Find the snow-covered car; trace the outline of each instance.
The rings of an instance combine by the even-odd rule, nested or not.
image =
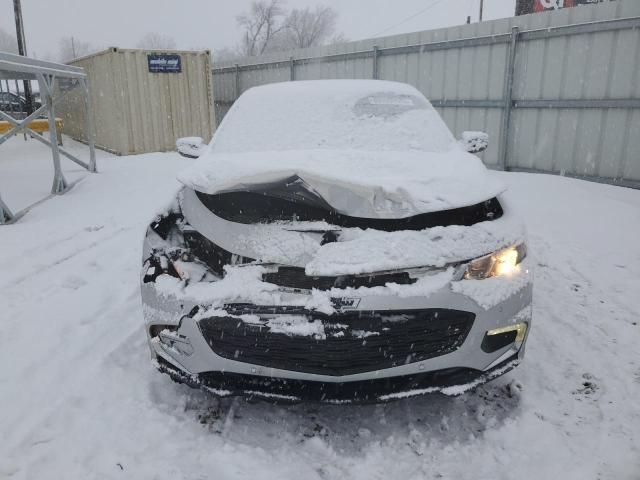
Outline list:
[[[151,354],[156,367],[178,381],[222,395],[242,395],[286,401],[363,402],[382,401],[437,391],[455,395],[509,371],[521,360],[531,323],[532,282],[524,232],[506,197],[504,185],[470,152],[486,149],[487,135],[467,133],[457,142],[429,102],[414,87],[394,82],[358,80],[328,80],[275,84],[249,89],[235,102],[202,155],[178,177],[184,187],[150,225],[145,236],[141,284],[144,316]]]

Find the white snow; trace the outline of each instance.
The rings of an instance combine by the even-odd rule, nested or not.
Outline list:
[[[176,139],[176,147],[178,151],[188,156],[195,158],[199,157],[202,153],[206,150],[207,146],[204,142],[203,138],[199,137],[184,137]]]
[[[483,379],[479,379],[467,384],[454,386],[443,388],[437,388],[431,387],[420,389],[409,390],[403,392],[393,393],[381,396],[380,399],[384,401],[386,400],[403,399],[410,398],[417,395],[422,395],[437,392],[439,392],[445,395],[454,396],[462,395],[476,387],[484,381]],[[492,372],[490,377],[496,377],[508,371],[513,365],[510,363]]]
[[[261,305],[277,305],[300,306],[326,313],[333,313],[335,310],[331,303],[330,291],[314,291],[311,296],[303,295],[286,295],[279,292],[276,285],[263,282],[261,277],[266,271],[265,267],[249,265],[245,266],[225,266],[226,273],[223,280],[215,282],[204,282],[188,284],[184,281],[165,274],[158,276],[155,283],[156,292],[160,295],[169,299],[181,298],[207,307],[206,315],[217,312],[224,304],[233,302],[246,303],[253,303]]]
[[[506,216],[497,220],[482,222],[470,227],[458,226],[436,227],[420,231],[408,231],[386,232],[371,230],[364,231],[353,229],[348,231],[348,240],[325,244],[317,250],[312,259],[305,268],[308,275],[357,274],[388,270],[425,266],[443,267],[449,263],[477,258],[523,240],[524,232],[518,222]]]
[[[521,264],[517,265],[513,272],[509,276],[495,277],[489,278],[482,280],[463,280],[452,283],[451,287],[454,292],[461,293],[474,300],[479,305],[485,309],[490,309],[518,292],[529,284],[534,276],[532,270],[533,268],[531,259],[526,258]]]
[[[282,333],[289,336],[296,337],[313,337],[318,339],[322,339],[326,338],[325,328],[321,320],[309,321],[306,316],[300,316],[291,315],[287,316],[280,316],[269,320],[266,324],[273,333]]]
[[[490,173],[510,186],[507,194],[523,216],[529,232],[529,258],[536,271],[533,312],[534,322],[523,363],[505,376],[455,398],[429,395],[378,406],[311,405],[279,406],[211,396],[174,383],[155,371],[149,360],[139,295],[139,277],[142,237],[148,222],[179,186],[174,176],[193,161],[168,153],[114,158],[101,154],[99,175],[88,175],[68,193],[40,204],[14,225],[0,227],[0,320],[3,334],[0,340],[0,478],[21,479],[287,479],[458,478],[538,480],[542,478],[634,480],[640,471],[640,357],[637,352],[640,341],[640,192],[552,176],[511,173]],[[48,193],[51,173],[46,148],[15,138],[0,148],[0,188],[15,181],[19,163],[45,182],[20,185],[41,197]]]
[[[218,317],[222,316],[227,317],[237,318],[240,322],[252,325],[258,325],[268,327],[272,332],[281,333],[289,336],[304,337],[313,337],[321,339],[325,339],[326,335],[324,326],[321,321],[310,321],[306,316],[286,315],[282,315],[263,321],[259,316],[250,314],[236,315],[231,315],[223,309],[212,308],[206,311],[200,311],[194,318]]]
[[[479,152],[485,150],[489,145],[489,136],[487,133],[478,131],[465,131],[461,133],[460,143],[466,151],[471,152]]]
[[[319,290],[312,290],[311,294],[281,293],[276,285],[263,282],[261,277],[266,271],[265,267],[250,265],[244,266],[225,266],[225,277],[218,281],[205,281],[197,283],[189,283],[166,274],[158,276],[153,287],[158,295],[172,301],[179,299],[207,307],[199,312],[202,317],[221,314],[223,305],[235,302],[274,306],[300,306],[328,314],[335,313],[335,308],[332,303],[332,298],[341,297],[358,298],[370,296],[395,296],[400,298],[419,297],[426,297],[450,285],[454,275],[454,267],[417,273],[417,282],[408,285],[389,283],[383,286]],[[499,301],[527,286],[530,281],[529,272],[524,270],[516,275],[515,282],[492,283],[489,289],[466,287],[470,292],[470,297],[485,308],[489,308]],[[154,310],[146,304],[150,316],[164,318],[163,312]],[[294,324],[289,317],[282,317],[285,324],[292,324],[292,333],[300,322]],[[252,324],[255,320],[254,315],[241,319]],[[278,321],[274,320],[267,325],[280,328]],[[317,333],[313,328],[308,334]]]
[[[0,194],[11,210],[15,213],[45,198],[50,194],[53,181],[53,163],[51,151],[49,147],[34,140],[25,141],[23,135],[19,135],[2,144],[0,152]],[[66,180],[71,183],[75,182],[87,176],[89,172],[61,155],[61,166]],[[88,149],[84,145],[69,141],[65,137],[64,148],[81,159],[88,161]],[[26,145],[29,150],[36,154],[26,162],[23,153]],[[102,152],[97,152],[98,168],[100,168],[100,160],[103,156]]]

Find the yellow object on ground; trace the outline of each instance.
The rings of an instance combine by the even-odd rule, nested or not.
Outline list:
[[[30,129],[36,132],[41,134],[44,132],[49,130],[49,123],[47,119],[35,119],[28,125]],[[9,131],[9,130],[14,126],[7,121],[0,121],[0,135],[5,133]],[[55,123],[56,129],[59,136],[63,126],[62,118],[56,118]]]

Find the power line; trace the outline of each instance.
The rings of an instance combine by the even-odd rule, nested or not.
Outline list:
[[[426,12],[430,10],[445,0],[437,0],[425,8],[415,13],[399,22],[376,33],[371,36],[376,37],[381,34],[393,29]]]

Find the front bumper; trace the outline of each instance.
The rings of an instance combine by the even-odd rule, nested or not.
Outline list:
[[[160,357],[154,363],[160,372],[168,374],[174,381],[185,384],[193,388],[200,388],[220,397],[240,396],[250,399],[258,399],[278,403],[316,402],[338,404],[358,403],[381,403],[433,393],[441,393],[452,396],[461,394],[506,373],[517,366],[519,362],[519,353],[515,353],[508,358],[486,371],[482,371],[466,368],[453,368],[415,374],[357,381],[333,383],[252,375],[215,371],[189,375]]]
[[[199,323],[202,319],[189,314],[198,305],[185,298],[158,294],[153,283],[143,284],[142,293],[150,349],[157,367],[174,379],[195,387],[203,388],[220,396],[239,395],[282,401],[313,400],[327,402],[367,402],[382,401],[439,391],[448,394],[458,394],[501,375],[517,365],[524,354],[526,339],[517,347],[511,344],[487,354],[481,347],[487,331],[519,322],[531,323],[532,284],[529,282],[502,301],[490,307],[480,305],[466,294],[455,292],[450,285],[425,297],[364,296],[354,303],[343,301],[346,310],[353,313],[362,312],[398,310],[450,309],[473,314],[473,322],[462,343],[440,355],[419,358],[387,368],[335,371],[325,373],[280,365],[252,363],[244,359],[239,351],[237,355],[219,355],[204,335]],[[160,325],[174,325],[174,336],[189,340],[187,348],[161,341],[154,327]],[[237,304],[235,314],[255,312],[255,305]],[[281,299],[285,304],[298,294],[283,293]]]

